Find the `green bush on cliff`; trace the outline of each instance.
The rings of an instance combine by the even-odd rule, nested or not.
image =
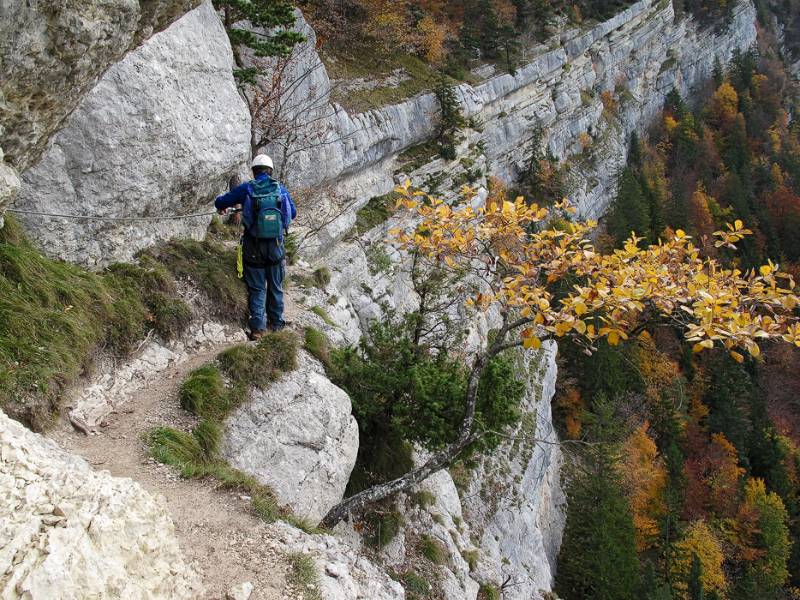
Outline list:
[[[356,492],[373,484],[404,474],[411,466],[408,442],[418,443],[431,450],[440,449],[455,439],[462,419],[468,372],[461,356],[450,355],[444,348],[433,349],[414,342],[417,318],[412,314],[400,319],[391,319],[384,323],[375,323],[364,337],[359,348],[334,349],[330,353],[329,377],[350,395],[360,434],[360,446],[356,465],[349,484],[348,493]],[[498,432],[519,419],[518,407],[525,385],[515,377],[513,365],[509,357],[500,356],[492,359],[480,383],[476,418],[486,432]],[[470,450],[494,448],[500,441],[499,436],[488,433]]]

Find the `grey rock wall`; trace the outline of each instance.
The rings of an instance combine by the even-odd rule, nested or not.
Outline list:
[[[19,186],[14,171],[20,172],[34,164],[44,150],[49,139],[92,86],[98,76],[127,52],[198,4],[200,0],[117,0],[97,1],[67,0],[62,2],[2,0],[0,4],[0,227],[5,205],[13,198]]]
[[[214,211],[210,201],[224,189],[231,174],[250,157],[250,116],[232,77],[232,55],[228,38],[210,2],[205,2],[162,32],[157,34],[109,69],[68,118],[36,166],[26,170],[14,208],[64,214],[87,214],[105,217],[139,217],[184,215]],[[132,222],[79,220],[19,215],[25,228],[46,254],[91,266],[101,266],[113,261],[130,260],[137,251],[174,236],[202,236],[211,216],[155,221]]]
[[[324,600],[402,600],[406,597],[402,586],[378,566],[337,538],[330,535],[309,535],[284,523],[279,522],[269,525],[268,530],[273,540],[273,547],[283,553],[299,553],[309,556],[314,562],[319,574],[319,590]]]
[[[539,590],[550,590],[564,523],[563,496],[560,485],[561,454],[552,425],[550,406],[556,378],[556,344],[548,342],[542,350],[521,355],[517,370],[527,383],[522,406],[524,414],[520,427],[507,433],[512,437],[489,456],[479,459],[477,468],[468,476],[467,487],[458,491],[449,472],[439,472],[418,486],[435,499],[431,505],[420,508],[410,496],[400,495],[395,504],[403,516],[403,526],[394,541],[373,559],[400,573],[412,567],[420,535],[428,535],[439,541],[449,554],[447,564],[437,568],[437,587],[447,600],[474,600],[481,583],[502,583],[509,574],[518,582],[519,594],[508,597],[514,599],[540,598]],[[340,242],[317,264],[330,270],[330,282],[322,289],[314,287],[292,287],[292,297],[297,306],[306,308],[294,316],[295,324],[323,330],[334,345],[356,344],[371,323],[384,318],[386,308],[400,314],[414,310],[419,305],[408,277],[408,257],[386,244],[387,229],[413,227],[409,214],[401,211],[376,228],[345,242]],[[492,312],[467,315],[460,306],[454,318],[465,319],[469,329],[463,350],[469,355],[485,344],[490,329],[497,326],[500,318]],[[337,529],[335,533],[368,555],[373,551],[361,544],[358,534]],[[480,557],[476,571],[472,572],[465,556],[475,553]],[[311,307],[323,307],[331,322],[327,323],[311,311]],[[374,259],[377,254],[384,255],[379,265]]]
[[[527,376],[526,394],[522,402],[523,416],[519,425],[508,433],[509,439],[490,455],[483,457],[471,476],[469,484],[463,494],[465,519],[476,536],[480,554],[474,577],[498,585],[510,578],[514,583],[504,595],[510,600],[536,599],[552,588],[565,519],[564,509],[566,500],[560,484],[561,450],[552,423],[551,402],[554,395],[557,372],[555,342],[547,341],[540,352],[524,354],[518,372]]]
[[[199,4],[199,0],[68,0],[59,2],[2,0],[0,4],[0,91],[3,100],[0,104],[0,124],[6,161],[19,170],[23,170],[33,164],[44,149],[50,136],[73,109],[103,71],[154,33],[163,29],[176,19]]]

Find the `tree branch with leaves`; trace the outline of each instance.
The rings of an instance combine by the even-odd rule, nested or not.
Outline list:
[[[642,247],[642,239],[632,234],[622,248],[605,255],[597,250],[589,239],[595,222],[567,222],[556,227],[548,225],[554,217],[575,213],[565,200],[547,209],[518,197],[513,201],[502,198],[483,207],[450,204],[410,188],[409,182],[397,190],[401,197],[397,204],[415,213],[417,225],[410,231],[397,229],[390,232],[400,248],[434,260],[441,268],[468,273],[486,284],[466,304],[477,311],[497,306],[503,321],[488,345],[473,358],[464,392],[463,414],[456,438],[421,465],[398,478],[368,488],[342,501],[325,516],[323,524],[331,528],[349,513],[411,487],[450,464],[468,447],[483,436],[475,420],[479,383],[489,362],[511,348],[539,349],[544,339],[569,338],[591,355],[601,338],[614,346],[659,322],[669,322],[682,328],[696,353],[720,344],[737,360],[743,360],[743,351],[758,357],[761,341],[776,340],[800,346],[800,323],[795,312],[798,302],[793,279],[770,262],[748,273],[721,265],[716,259],[704,257],[686,233],[677,230],[672,238]],[[717,246],[735,250],[735,244],[751,233],[739,221],[714,234]]]

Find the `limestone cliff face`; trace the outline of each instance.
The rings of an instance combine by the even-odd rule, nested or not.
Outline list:
[[[341,525],[335,533],[379,564],[403,573],[419,560],[419,539],[424,535],[434,538],[447,551],[447,564],[436,566],[430,579],[446,600],[476,600],[480,584],[498,584],[510,575],[518,585],[506,593],[510,599],[528,600],[540,597],[540,590],[550,591],[564,523],[564,498],[560,483],[561,454],[552,424],[550,405],[556,380],[556,345],[548,342],[542,350],[519,355],[517,371],[525,383],[521,424],[508,434],[510,439],[488,456],[478,458],[476,467],[460,477],[458,487],[448,470],[439,472],[421,484],[417,491],[426,491],[433,502],[423,507],[414,501],[414,495],[401,494],[393,504],[403,516],[403,525],[392,544],[377,554],[353,530]],[[385,244],[388,228],[410,228],[409,215],[400,211],[384,223],[363,234],[337,244],[321,261],[330,271],[330,282],[321,289],[317,287],[293,287],[292,298],[299,307],[306,307],[293,317],[296,325],[313,327],[324,332],[334,344],[356,344],[371,323],[383,317],[386,308],[401,314],[419,307],[408,276],[408,256]],[[469,355],[485,344],[490,329],[499,325],[499,316],[495,312],[468,314],[456,306],[454,318],[465,319],[469,327],[464,350]],[[231,416],[230,426],[240,431],[248,429],[247,408]],[[309,309],[322,306],[329,317],[327,321]],[[272,444],[262,444],[262,453],[271,452]]]
[[[18,184],[11,170],[24,171],[38,159],[50,138],[103,71],[155,32],[159,31],[198,4],[200,0],[144,0],[72,1],[56,2],[3,0],[0,4],[0,141],[0,227],[4,204],[12,199]],[[3,151],[8,164],[3,166]]]
[[[232,75],[233,61],[229,40],[210,2],[205,2],[162,32],[157,34],[109,69],[55,135],[39,163],[24,173],[22,187],[13,208],[62,214],[88,214],[108,218],[123,217],[171,216],[200,213],[207,216],[155,221],[111,221],[66,219],[19,215],[24,226],[46,254],[91,266],[131,259],[138,250],[172,237],[202,236],[210,219],[211,200],[226,187],[229,177],[249,156],[250,115],[237,90]]]
[[[663,104],[664,97],[674,88],[686,94],[709,77],[716,56],[724,64],[736,49],[749,48],[756,40],[755,11],[750,1],[739,2],[725,31],[699,30],[690,19],[676,21],[670,1],[641,0],[611,19],[588,29],[566,31],[547,48],[529,52],[526,63],[513,75],[482,71],[487,78],[479,85],[462,84],[458,89],[464,114],[482,125],[479,130],[465,130],[460,160],[480,142],[483,156],[470,156],[481,161],[485,172],[510,182],[517,178],[533,127],[541,124],[549,149],[560,159],[581,154],[578,167],[572,170],[570,196],[587,218],[600,216],[610,200],[616,171],[626,158],[626,138],[630,131],[643,130]],[[421,94],[404,102],[358,114],[350,114],[340,106],[322,102],[329,99],[331,84],[314,51],[313,33],[307,25],[300,24],[311,42],[297,52],[296,65],[286,78],[298,82],[292,89],[295,97],[312,97],[317,111],[324,114],[307,125],[305,149],[293,152],[284,168],[288,183],[297,188],[332,183],[339,200],[360,208],[371,197],[388,192],[396,182],[409,174],[416,185],[436,180],[441,191],[460,168],[457,162],[435,161],[407,174],[398,156],[403,150],[427,140],[436,132],[437,102],[433,94]],[[351,209],[325,228],[317,238],[321,250],[334,244],[353,224],[356,212]],[[600,93],[609,92],[619,108],[617,116],[604,110]],[[280,159],[283,141],[268,148]],[[589,135],[587,147],[578,140],[581,134]]]
[[[566,501],[561,485],[560,470],[563,457],[553,425],[551,407],[557,375],[555,342],[546,342],[541,352],[525,354],[520,360],[519,373],[526,375],[526,392],[521,405],[523,415],[518,426],[508,432],[508,440],[490,455],[483,457],[472,474],[462,496],[465,520],[475,535],[480,552],[474,577],[483,582],[503,582],[510,577],[515,584],[505,595],[511,600],[537,598],[544,592],[552,589],[565,520],[564,508]]]

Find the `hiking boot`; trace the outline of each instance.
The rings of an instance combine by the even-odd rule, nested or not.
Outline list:
[[[252,341],[257,341],[267,335],[267,330],[258,330],[250,333],[249,338]]]

